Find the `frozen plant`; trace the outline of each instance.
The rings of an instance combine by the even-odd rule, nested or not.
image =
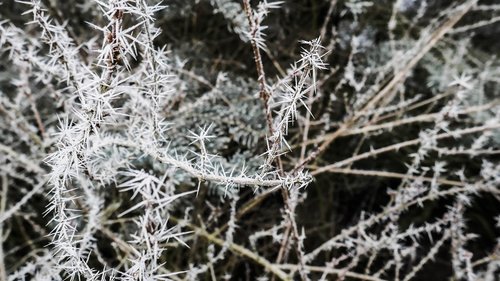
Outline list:
[[[500,274],[499,217],[500,61],[494,53],[499,44],[489,41],[499,34],[500,6],[485,0],[437,1],[393,0],[388,2],[351,0],[294,1],[206,0],[83,0],[79,1],[23,0],[0,3],[0,280],[366,280],[419,280],[427,277],[458,280],[496,280]]]

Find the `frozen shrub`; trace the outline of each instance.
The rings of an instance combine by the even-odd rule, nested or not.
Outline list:
[[[499,35],[500,5],[484,0],[443,1],[407,0],[373,1],[349,0],[300,1],[200,0],[192,1],[114,0],[83,0],[75,1],[4,1],[0,7],[0,220],[0,280],[421,280],[426,278],[461,280],[497,280],[500,275],[499,249],[500,121],[498,42],[488,42]]]

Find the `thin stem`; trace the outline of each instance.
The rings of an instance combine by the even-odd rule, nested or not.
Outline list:
[[[396,151],[402,148],[410,146],[419,144],[422,140],[419,138],[407,141],[406,141],[370,151],[354,156],[320,168],[315,171],[315,175],[325,172],[333,168],[338,168],[360,160],[375,156],[379,154],[388,152],[392,151]],[[500,124],[494,124],[490,125],[487,125],[475,127],[454,131],[450,133],[444,133],[436,135],[435,138],[436,140],[448,138],[453,137],[458,137],[463,135],[475,133],[484,131],[493,130],[500,128]]]
[[[379,102],[392,92],[395,87],[404,81],[410,70],[414,68],[418,62],[422,59],[425,54],[430,51],[445,34],[449,32],[456,23],[476,4],[478,0],[470,0],[461,6],[461,9],[453,15],[445,22],[431,35],[427,41],[394,77],[359,111],[349,118],[339,127],[337,131],[324,141],[318,149],[313,152],[305,159],[297,164],[294,169],[294,172],[301,170],[308,163],[314,160],[328,148],[331,143],[350,129],[353,124],[368,111],[375,107]]]
[[[475,193],[483,191],[488,192],[492,192],[496,188],[491,186],[486,186],[483,182],[479,182],[471,186],[459,187],[455,187],[437,192],[432,192],[424,196],[415,199],[411,201],[386,208],[385,210],[364,220],[353,226],[345,229],[339,234],[325,242],[305,256],[306,260],[310,262],[321,252],[330,249],[334,243],[355,233],[360,229],[365,229],[388,217],[389,214],[405,210],[414,205],[420,205],[427,201],[456,194],[464,194]],[[499,195],[499,190],[495,192]]]
[[[7,274],[5,266],[3,244],[4,240],[3,233],[4,235],[3,221],[0,221],[0,280],[7,280]],[[0,199],[0,214],[3,218],[3,216],[5,212],[7,199],[8,185],[8,180],[7,176],[4,174],[1,176],[2,180],[2,191]]]
[[[330,0],[330,4],[324,21],[320,31],[320,38],[323,39],[324,39],[327,31],[327,26],[331,19],[333,11],[337,3],[337,0]]]
[[[216,235],[209,233],[204,229],[189,223],[182,223],[184,225],[196,232],[196,234],[204,238],[209,241],[218,245],[221,247],[227,247],[234,253],[247,258],[264,267],[268,271],[272,273],[281,280],[285,281],[289,281],[293,280],[290,276],[273,264],[263,257],[244,247],[233,243],[228,243],[225,241],[216,237]],[[179,223],[180,220],[171,216],[170,219],[175,222]]]
[[[285,180],[281,179],[271,180],[267,180],[257,177],[235,176],[229,176],[212,173],[208,173],[198,170],[188,162],[179,160],[167,154],[161,155],[146,148],[142,147],[135,142],[123,140],[123,141],[114,140],[110,143],[120,146],[138,149],[149,155],[162,163],[168,164],[174,167],[178,168],[203,181],[208,181],[223,184],[235,184],[245,186],[279,187],[285,184]]]
[[[444,179],[439,178],[435,179],[428,177],[417,176],[399,173],[382,171],[362,170],[351,169],[347,169],[331,168],[326,172],[335,173],[339,173],[346,174],[367,176],[376,177],[382,177],[403,179],[420,180],[426,182],[431,182],[435,181],[440,184],[446,185],[457,186],[465,186],[464,182]],[[318,175],[316,171],[311,172],[312,175]]]
[[[386,129],[392,129],[401,126],[415,123],[420,122],[434,122],[438,118],[442,117],[442,113],[432,113],[428,114],[425,114],[387,122],[380,124],[368,125],[358,128],[351,129],[345,132],[340,136],[349,136],[361,134],[365,134],[371,132]],[[456,112],[457,116],[458,115],[470,114],[480,112],[494,108],[500,105],[500,101],[498,99],[486,104],[470,107]],[[306,145],[316,144],[327,139],[331,138],[336,132],[334,132],[317,138],[312,140],[308,140],[299,145],[301,146]],[[291,148],[298,147],[295,146]]]
[[[255,63],[258,76],[260,98],[262,99],[268,128],[270,136],[274,136],[273,120],[271,112],[269,105],[270,94],[266,88],[266,76],[259,47],[258,46],[255,38],[258,27],[254,17],[253,12],[249,0],[243,0],[243,8],[246,14],[250,27],[250,37],[254,58]]]
[[[417,265],[413,267],[411,272],[405,276],[404,280],[402,281],[408,281],[412,279],[423,267],[426,263],[435,258],[436,255],[438,251],[449,238],[450,238],[451,234],[449,231],[446,231],[441,239],[436,242],[430,250],[420,261]]]
[[[329,267],[311,266],[305,265],[305,269],[312,272],[321,272],[325,273],[339,276],[343,276],[360,280],[375,281],[387,281],[384,279],[382,279],[368,275],[364,274],[356,273],[351,271],[347,271],[340,269],[336,269]],[[289,270],[290,270],[294,271],[298,269],[298,265],[290,264],[281,264],[276,266],[282,269]]]

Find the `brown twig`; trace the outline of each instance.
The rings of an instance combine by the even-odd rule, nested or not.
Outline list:
[[[360,280],[373,281],[385,281],[385,279],[382,279],[368,275],[364,274],[362,274],[350,271],[345,272],[347,271],[340,269],[335,269],[330,267],[310,266],[306,266],[306,270],[316,272],[321,272],[333,275],[337,275],[338,276],[343,275],[346,277],[352,278]],[[297,270],[299,266],[292,264],[282,264],[280,265],[276,265],[280,268],[290,270]]]
[[[305,159],[297,164],[293,170],[294,173],[302,169],[307,164],[315,159],[327,149],[333,141],[350,129],[353,124],[369,110],[373,108],[390,93],[391,93],[396,86],[403,82],[408,74],[424,56],[428,52],[434,47],[445,34],[449,32],[456,23],[476,4],[478,0],[468,0],[455,15],[451,16],[431,35],[427,41],[404,66],[368,103],[360,110],[349,118],[328,138],[323,142],[319,148],[314,151]]]
[[[380,124],[367,125],[359,128],[355,128],[344,132],[341,136],[350,136],[360,134],[365,134],[374,131],[386,129],[391,129],[400,126],[420,122],[434,122],[438,118],[443,115],[439,113],[429,113],[431,114],[417,115],[419,116],[409,117],[404,119],[400,119]],[[488,110],[500,105],[500,101],[498,99],[486,104],[470,107],[460,111],[455,112],[458,115],[462,115],[474,113],[483,111]],[[304,143],[301,143],[300,146],[307,145],[316,144],[327,139],[331,138],[335,132],[317,138],[312,140],[309,140]],[[291,148],[297,147],[296,145]]]
[[[256,33],[258,30],[257,22],[256,24],[253,13],[249,0],[243,0],[243,8],[247,16],[248,21],[250,26],[250,37],[254,58],[255,63],[258,76],[259,88],[259,95],[263,102],[267,124],[270,136],[274,135],[273,122],[271,111],[269,105],[270,94],[266,88],[266,81],[265,83],[266,76],[263,64],[261,55],[260,50],[255,39]]]
[[[262,99],[267,123],[267,125],[270,136],[274,136],[274,124],[273,119],[269,105],[269,100],[271,95],[267,89],[265,81],[266,77],[261,55],[260,50],[255,39],[256,33],[258,30],[258,24],[255,19],[253,13],[249,0],[243,0],[243,5],[250,27],[250,36],[258,77],[260,92],[260,98]],[[289,241],[288,236],[292,229],[298,245],[298,237],[297,226],[294,217],[294,210],[290,208],[288,189],[287,191],[284,187],[281,191],[287,210],[286,234],[280,249],[277,260],[278,264],[284,256],[284,252],[288,247]],[[275,159],[280,175],[284,175],[283,166],[279,154]],[[279,140],[278,138],[271,140],[271,147],[274,147]],[[301,276],[303,280],[307,280],[303,270],[300,270]],[[299,249],[296,249],[299,256],[303,252]]]
[[[315,171],[315,175],[325,172],[333,168],[338,168],[344,166],[353,162],[368,158],[373,157],[379,154],[392,151],[396,151],[404,147],[415,145],[420,143],[422,139],[419,138],[411,140],[402,142],[377,149],[354,156],[343,160],[320,168]],[[453,137],[456,137],[468,134],[497,129],[500,128],[500,124],[493,124],[491,125],[487,125],[469,128],[455,131],[451,133],[444,133],[436,135],[435,138],[436,140]]]
[[[364,220],[353,226],[345,229],[339,234],[325,242],[305,256],[307,261],[311,261],[321,252],[330,249],[335,242],[345,238],[359,230],[361,228],[366,228],[371,226],[387,217],[390,214],[398,211],[407,209],[412,206],[417,205],[430,200],[434,200],[438,198],[457,194],[470,193],[474,193],[482,191],[491,192],[494,187],[489,186],[485,186],[483,182],[478,182],[472,186],[459,187],[455,187],[437,192],[433,192],[421,197],[419,197],[411,201],[386,208],[385,210]]]
[[[464,182],[438,178],[436,179],[429,177],[425,177],[405,174],[392,172],[381,171],[350,169],[332,168],[326,171],[332,173],[339,173],[346,174],[367,176],[376,177],[383,177],[392,178],[405,179],[418,180],[426,182],[431,182],[435,180],[439,184],[455,186],[465,186]],[[311,174],[315,175],[319,174],[315,171],[312,171]]]
[[[264,267],[268,271],[272,273],[281,280],[286,281],[292,281],[291,277],[276,266],[263,257],[244,247],[234,243],[228,243],[221,239],[216,237],[216,235],[209,233],[204,229],[189,223],[183,222],[183,226],[184,225],[193,230],[196,234],[205,239],[222,247],[227,247],[234,253],[247,258]],[[170,219],[175,222],[179,224],[180,220],[171,216]]]
[[[328,23],[330,22],[332,15],[334,9],[337,3],[337,0],[331,0],[330,3],[326,16],[320,31],[320,38],[323,39],[324,39],[326,34]]]

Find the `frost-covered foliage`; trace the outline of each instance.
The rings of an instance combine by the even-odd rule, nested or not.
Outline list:
[[[27,0],[2,2],[0,12],[0,280],[422,280],[498,280],[500,273],[500,149],[500,45],[490,39],[500,35],[500,5],[484,0],[441,1],[411,0],[373,1],[350,0],[298,1],[200,0],[182,1],[126,0]]]

